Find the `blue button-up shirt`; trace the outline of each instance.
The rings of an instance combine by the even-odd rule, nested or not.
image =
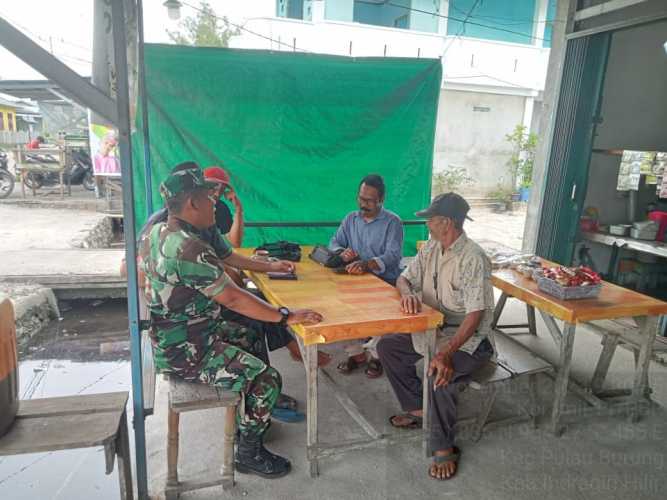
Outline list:
[[[393,285],[400,273],[399,267],[401,259],[404,234],[400,218],[392,212],[382,208],[377,217],[367,223],[359,211],[352,212],[347,215],[330,241],[329,248],[334,251],[344,248],[350,248],[358,254],[362,260],[375,260],[380,270],[372,271],[381,278]]]

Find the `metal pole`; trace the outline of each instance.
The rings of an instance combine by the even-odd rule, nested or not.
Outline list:
[[[154,212],[152,192],[152,175],[148,114],[148,107],[146,86],[144,56],[144,40],[143,17],[143,0],[137,0],[137,25],[138,33],[139,85],[139,92],[141,100],[142,123],[142,127],[144,147],[144,175],[147,216]]]
[[[133,414],[135,445],[135,458],[138,499],[147,499],[147,475],[144,410],[142,377],[137,268],[135,232],[134,197],[132,177],[132,163],[130,133],[129,85],[128,81],[124,7],[123,0],[112,0],[112,19],[114,46],[114,56],[117,78],[116,86],[120,160],[121,164],[121,176],[123,193],[124,230],[127,272],[128,278],[128,310],[130,337]]]

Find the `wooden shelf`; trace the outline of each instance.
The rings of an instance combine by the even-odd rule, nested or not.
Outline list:
[[[622,156],[624,150],[620,149],[592,149],[593,153],[608,155],[613,156]]]

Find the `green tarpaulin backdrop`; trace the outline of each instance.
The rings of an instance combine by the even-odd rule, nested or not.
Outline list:
[[[414,212],[426,206],[430,199],[434,135],[441,76],[441,61],[429,59],[354,58],[296,53],[186,47],[167,45],[146,45],[145,53],[154,207],[163,206],[157,186],[171,168],[184,160],[196,160],[201,166],[222,165],[231,173],[232,181],[244,205],[246,221],[339,221],[355,207],[359,180],[368,173],[383,174],[387,187],[385,207],[399,214],[405,220],[414,219]],[[247,228],[243,246],[253,246],[265,241],[287,239],[304,244],[327,243],[335,228]],[[140,224],[147,218],[140,119],[134,139],[134,179],[137,219]],[[424,226],[406,227],[405,255],[414,255],[415,241],[427,236]]]

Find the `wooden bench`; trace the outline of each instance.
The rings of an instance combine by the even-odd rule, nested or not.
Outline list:
[[[518,342],[502,332],[495,330],[493,334],[493,339],[497,353],[497,358],[486,366],[474,373],[469,386],[473,389],[487,392],[487,396],[481,400],[479,412],[477,416],[471,419],[474,425],[472,439],[476,441],[480,439],[483,432],[492,428],[531,420],[536,428],[539,414],[539,404],[537,388],[537,374],[552,371],[553,367],[547,362],[537,356]],[[500,384],[509,382],[522,377],[527,379],[529,398],[529,405],[524,410],[524,414],[488,422],[488,418],[494,405]],[[464,419],[463,424],[468,423]]]
[[[167,462],[167,478],[164,492],[165,500],[175,500],[184,492],[221,485],[223,491],[234,486],[234,444],[236,432],[236,413],[241,394],[204,384],[187,382],[175,376],[163,375],[163,381],[167,383],[168,401]],[[180,413],[221,407],[225,409],[222,450],[223,456],[221,475],[213,478],[201,478],[184,481],[179,481],[178,468]],[[152,409],[154,405],[156,383],[153,362],[152,346],[148,333],[142,331],[143,388],[145,407]]]
[[[603,351],[598,361],[591,384],[591,388],[594,394],[612,396],[621,396],[631,393],[626,389],[620,389],[603,392],[602,387],[615,352],[616,346],[621,346],[632,351],[634,356],[635,366],[638,362],[641,345],[641,336],[639,326],[632,318],[622,318],[613,320],[598,320],[585,323],[585,327],[596,334],[602,337]],[[652,347],[652,359],[658,362],[663,362],[655,355],[667,352],[667,338],[656,336]],[[647,379],[647,394],[652,392]]]
[[[111,474],[114,468],[114,458],[118,456],[120,495],[122,500],[133,500],[133,493],[129,441],[125,408],[128,397],[127,391],[110,393],[24,400],[20,401],[19,410],[15,421],[7,434],[0,439],[0,456],[34,453],[103,446],[105,451],[106,467],[106,475]]]

